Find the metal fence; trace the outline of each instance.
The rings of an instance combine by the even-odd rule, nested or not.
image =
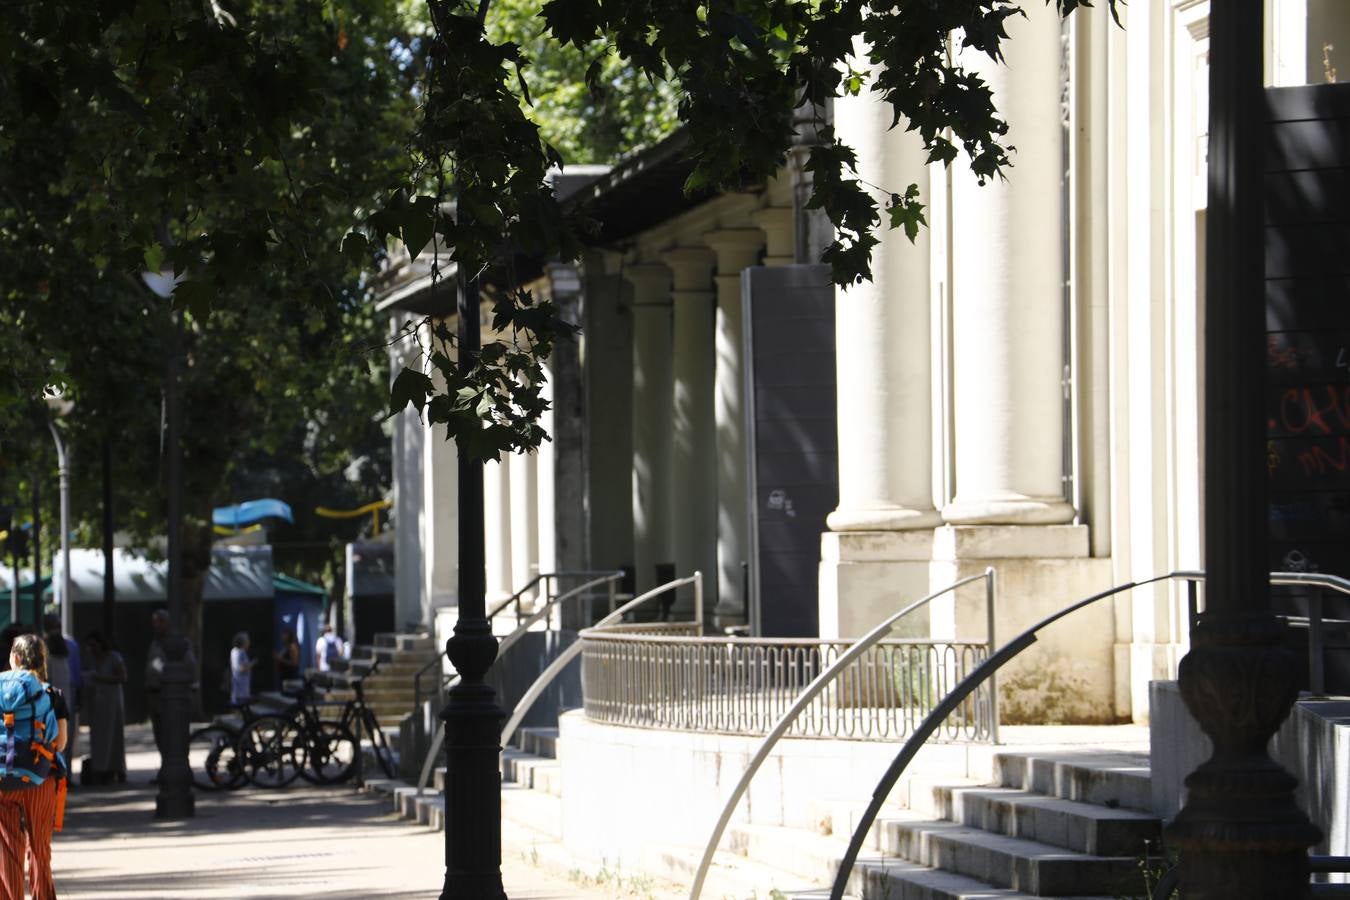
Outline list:
[[[585,713],[589,719],[618,725],[746,736],[767,734],[807,686],[851,646],[851,642],[814,639],[762,639],[699,637],[694,623],[627,623],[582,631],[582,678]],[[951,689],[988,657],[986,642],[897,639],[878,642],[857,658],[792,723],[787,736],[871,740],[903,739]],[[947,740],[980,741],[993,739],[992,690],[986,686],[945,721],[940,737]]]

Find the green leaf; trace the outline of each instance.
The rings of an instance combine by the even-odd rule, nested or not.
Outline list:
[[[146,271],[153,273],[160,273],[163,260],[163,249],[158,243],[154,243],[147,246],[144,251],[144,260]]]
[[[396,377],[390,389],[390,409],[389,416],[395,415],[403,410],[410,404],[414,406],[420,414],[426,403],[428,395],[434,393],[434,385],[430,377],[419,370],[406,366]]]

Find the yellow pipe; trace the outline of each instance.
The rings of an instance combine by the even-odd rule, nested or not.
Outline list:
[[[352,510],[338,510],[320,506],[315,509],[316,514],[322,517],[336,519],[344,519],[353,518],[370,513],[373,519],[373,534],[377,537],[380,533],[380,525],[379,510],[391,507],[392,503],[388,500],[378,500]]]

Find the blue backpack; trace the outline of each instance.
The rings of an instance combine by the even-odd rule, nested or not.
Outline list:
[[[0,790],[16,790],[40,786],[52,772],[57,755],[53,745],[58,733],[58,725],[50,697],[44,686],[33,672],[26,670],[11,670],[0,673]]]

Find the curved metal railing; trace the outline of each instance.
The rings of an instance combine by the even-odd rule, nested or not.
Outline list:
[[[1122,584],[1080,600],[1047,617],[1023,632],[995,653],[958,685],[930,714],[905,744],[879,782],[868,805],[855,829],[832,886],[830,900],[841,900],[861,847],[883,804],[913,758],[950,713],[984,682],[992,678],[997,671],[1035,642],[1040,631],[1061,619],[1100,600],[1120,593],[1166,580],[1183,580],[1190,583],[1190,605],[1193,622],[1197,613],[1195,585],[1204,579],[1204,573],[1196,571],[1177,571],[1141,581]],[[1317,573],[1275,572],[1270,575],[1270,583],[1281,585],[1308,585],[1330,588],[1350,595],[1350,581],[1339,577]],[[1287,621],[1296,621],[1302,617],[1280,616]]]
[[[551,604],[561,578],[602,576],[617,574],[607,571],[577,570],[539,573],[511,596],[500,602],[486,613],[489,622],[510,606],[515,604],[518,627],[523,620],[522,599],[530,589],[543,582],[546,604]],[[430,661],[414,674],[414,709],[420,708],[423,700],[422,680],[434,670],[440,671],[446,654],[443,648],[436,658]],[[453,681],[454,676],[441,675],[436,683],[437,696]],[[610,585],[610,604],[612,609],[614,601],[614,578]],[[503,651],[499,646],[498,653]]]
[[[797,719],[840,674],[846,671],[874,646],[878,645],[900,619],[937,599],[966,585],[982,580],[986,583],[987,619],[989,630],[987,637],[989,650],[993,648],[996,593],[996,571],[991,566],[982,573],[961,579],[908,605],[889,616],[857,641],[805,687],[792,705],[781,715],[752,758],[728,798],[706,845],[691,887],[690,900],[698,900],[716,849],[735,810],[753,778],[779,740],[786,734]],[[996,729],[997,713],[994,707],[992,720]],[[933,719],[931,713],[924,722]],[[987,663],[975,669],[980,671]]]
[[[576,642],[564,649],[541,674],[517,703],[512,715],[503,729],[500,740],[501,746],[506,746],[518,726],[533,704],[552,682],[582,650],[588,635],[622,620],[623,615],[654,598],[688,584],[693,584],[695,591],[695,618],[688,626],[701,632],[703,612],[703,589],[701,572],[695,571],[691,576],[667,582],[627,602],[590,628],[582,631]]]
[[[499,658],[516,643],[536,624],[569,599],[582,596],[598,585],[609,583],[612,589],[615,582],[625,577],[625,572],[616,570],[592,579],[558,596],[549,598],[544,605],[536,610],[499,643],[496,653]],[[419,772],[417,787],[418,796],[422,795],[429,781],[444,740],[444,721],[438,721],[433,738]],[[459,678],[457,673],[442,681],[442,689],[452,686]],[[509,604],[509,599],[495,608],[489,615],[493,615]],[[438,663],[445,652],[436,658]]]
[[[581,682],[587,719],[626,727],[763,737],[819,674],[831,668],[854,645],[852,640],[758,638],[689,636],[688,629],[640,625],[627,629],[610,628],[586,634]],[[791,725],[787,736],[852,740],[901,740],[948,690],[987,656],[987,642],[945,641],[920,638],[879,641],[837,672],[836,681],[803,709]],[[992,737],[991,691],[984,691],[966,714],[949,718],[944,738],[982,741]]]

